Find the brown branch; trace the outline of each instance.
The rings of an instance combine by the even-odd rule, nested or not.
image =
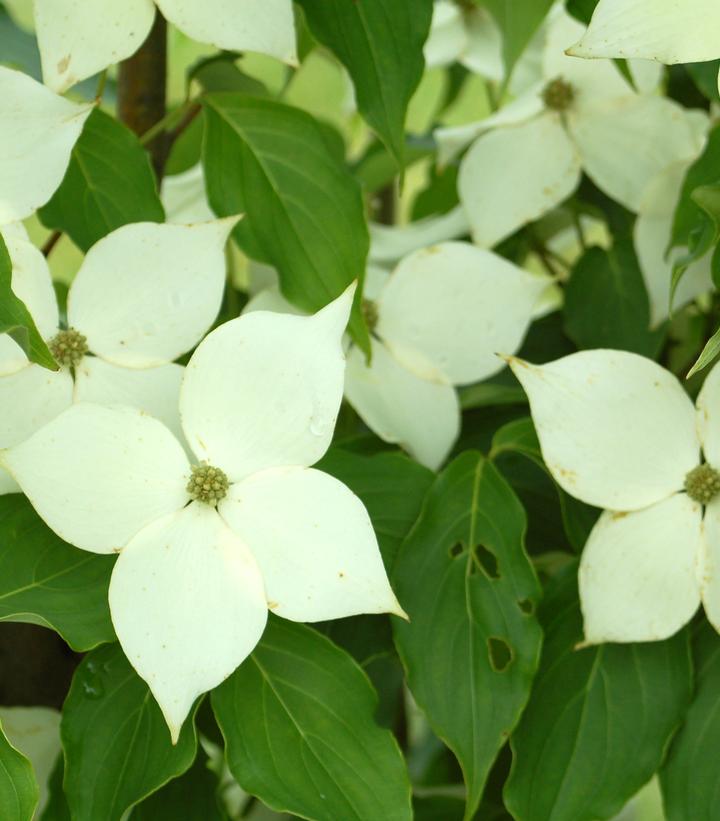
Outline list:
[[[118,77],[118,118],[139,136],[143,135],[165,117],[166,110],[167,58],[167,23],[158,10],[152,29],[145,42],[132,57],[120,63]],[[159,134],[147,145],[158,179],[161,179],[169,149],[168,135],[163,132]]]
[[[63,231],[55,230],[50,235],[44,244],[41,249],[43,255],[47,258],[63,235]]]

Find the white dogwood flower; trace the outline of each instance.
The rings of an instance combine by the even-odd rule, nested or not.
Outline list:
[[[183,368],[172,361],[195,346],[216,319],[221,303],[225,280],[224,244],[238,217],[191,225],[140,223],[126,225],[107,235],[89,250],[69,290],[67,306],[68,327],[60,329],[57,302],[46,261],[18,223],[1,229],[13,263],[12,289],[25,303],[61,367],[56,373],[29,362],[20,347],[8,335],[0,335],[0,448],[19,443],[75,401],[128,404],[153,414],[179,434],[177,400]],[[0,493],[17,491],[17,484],[0,467]]]
[[[63,92],[78,82],[134,54],[151,31],[157,8],[172,23],[190,38],[226,50],[262,52],[292,64],[296,62],[295,28],[291,0],[205,0],[201,4],[195,0],[35,0],[35,23],[41,57],[44,82],[54,91]]]
[[[714,60],[720,57],[720,6],[712,0],[656,0],[600,0],[594,11],[589,27],[577,43],[568,50],[569,54],[586,58],[609,57],[651,59],[667,64],[702,62]]]
[[[341,482],[311,467],[329,448],[341,399],[345,364],[341,341],[352,305],[353,287],[312,317],[257,312],[221,325],[199,345],[186,368],[179,400],[184,433],[198,463],[192,466],[177,439],[158,421],[134,409],[81,403],[71,407],[23,443],[0,454],[42,518],[63,538],[80,548],[101,553],[121,551],[111,578],[109,597],[113,624],[128,659],[148,684],[166,717],[174,743],[196,697],[224,681],[252,650],[262,634],[269,609],[286,619],[317,622],[356,614],[388,612],[405,615],[391,590],[368,514],[359,499]]]
[[[670,637],[691,619],[702,600],[709,620],[720,631],[720,370],[716,366],[706,379],[695,408],[676,377],[651,360],[625,351],[593,350],[579,352],[539,367],[511,357],[510,365],[527,393],[545,463],[559,485],[575,498],[605,509],[588,538],[582,555],[579,576],[585,635],[587,643],[650,641]]]
[[[48,201],[61,183],[67,168],[72,150],[93,107],[87,104],[79,105],[64,99],[23,73],[0,66],[0,225],[24,219]]]
[[[490,247],[563,202],[577,188],[583,171],[607,194],[630,210],[637,211],[642,195],[650,180],[672,162],[697,156],[704,140],[705,122],[664,97],[636,93],[611,61],[590,62],[564,56],[564,49],[576,39],[583,28],[564,12],[558,14],[548,29],[543,61],[543,82],[489,118],[474,124],[435,132],[444,160],[475,139],[461,163],[458,179],[458,193],[467,213],[475,242],[484,247]]]

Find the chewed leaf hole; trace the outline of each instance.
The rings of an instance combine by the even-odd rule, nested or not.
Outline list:
[[[457,542],[451,546],[449,550],[449,554],[451,558],[456,558],[463,553],[465,549],[463,543]]]
[[[517,602],[519,607],[522,612],[528,615],[532,615],[534,612],[534,603],[529,599],[522,599]]]
[[[504,672],[509,666],[513,659],[513,652],[511,646],[502,638],[490,636],[487,641],[490,664],[495,672]]]
[[[477,545],[473,551],[473,565],[470,572],[475,572],[476,569],[480,568],[489,579],[499,579],[500,575],[497,558],[492,552],[482,545]]]

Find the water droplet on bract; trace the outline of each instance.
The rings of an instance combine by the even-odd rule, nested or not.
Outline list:
[[[325,421],[315,417],[311,418],[309,429],[310,429],[310,433],[316,436],[321,436],[325,433],[327,425]]]
[[[102,684],[99,679],[93,677],[90,679],[86,679],[82,681],[82,689],[85,697],[92,700],[97,700],[103,697],[105,692]]]

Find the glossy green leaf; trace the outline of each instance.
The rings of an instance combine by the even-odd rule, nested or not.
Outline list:
[[[107,601],[107,592],[115,557],[97,555],[80,550],[65,543],[43,522],[23,494],[0,495],[0,620],[25,622],[46,626],[58,632],[75,650],[82,651],[115,639]]]
[[[222,216],[244,213],[244,218],[235,229],[234,236],[247,255],[274,266],[279,272],[282,291],[289,300],[306,311],[316,311],[338,296],[353,281],[363,279],[370,240],[359,186],[337,156],[337,147],[326,128],[304,111],[279,103],[232,93],[213,93],[204,98],[206,129],[203,156],[208,196],[214,212]],[[356,342],[369,351],[368,331],[360,313],[360,288],[349,327]]]
[[[0,234],[0,333],[7,333],[20,346],[31,361],[56,372],[59,368],[45,342],[39,332],[32,317],[24,303],[16,296],[12,289],[12,262],[4,239]]]
[[[349,72],[354,84],[359,111],[386,145],[400,168],[404,166],[405,148],[404,126],[409,102],[422,77],[424,66],[423,46],[429,32],[433,6],[432,0],[361,0],[299,0],[313,36],[332,51]]]
[[[503,58],[508,75],[545,18],[555,0],[480,0],[481,4],[489,9],[496,21],[503,35]]]
[[[410,787],[404,761],[392,733],[379,728],[373,718],[377,698],[368,681],[351,657],[315,630],[271,616],[263,638],[251,656],[211,694],[214,711],[226,741],[226,755],[230,770],[242,787],[274,809],[317,821],[410,821]]]
[[[0,725],[0,816],[3,821],[31,821],[39,798],[39,792],[32,766],[28,760],[8,742]]]
[[[539,614],[546,632],[541,666],[529,704],[511,740],[515,762],[505,790],[506,805],[517,821],[595,821],[612,817],[647,782],[660,765],[669,741],[684,714],[692,694],[692,671],[686,630],[666,641],[637,644],[608,644],[577,650],[582,633],[575,565],[560,574],[547,592]]]
[[[63,709],[61,734],[65,758],[64,786],[73,821],[118,821],[124,812],[191,766],[196,754],[197,740],[192,716],[185,722],[177,745],[173,747],[166,723],[146,684],[136,675],[117,643],[96,649],[85,657],[77,669]]]
[[[178,778],[174,779],[134,808],[131,817],[133,821],[225,821],[228,817],[219,800],[219,784],[217,775],[209,769],[207,756],[200,750],[191,768]]]
[[[597,247],[590,248],[579,260],[566,287],[564,312],[566,332],[581,349],[608,348],[627,350],[653,358],[665,339],[665,327],[650,330],[649,300],[632,242],[629,238],[616,240],[612,248],[607,251]]]
[[[410,623],[393,620],[396,642],[413,696],[434,729],[456,755],[461,766],[467,789],[466,818],[471,818],[480,801],[490,767],[522,713],[539,660],[541,632],[533,611],[540,593],[538,583],[524,548],[525,514],[514,493],[493,465],[479,453],[464,452],[440,474],[427,496],[420,518],[399,552],[393,579],[397,596],[410,617]]]
[[[667,821],[710,821],[718,816],[717,750],[720,743],[720,712],[717,707],[720,684],[720,636],[704,619],[693,636],[692,646],[696,675],[695,694],[681,728],[673,741],[660,775]]]
[[[399,453],[384,453],[366,457],[333,447],[317,466],[346,484],[362,501],[368,510],[380,547],[386,567],[392,568],[400,545],[418,516],[424,497],[434,478],[431,471]]]
[[[145,221],[160,222],[164,221],[164,211],[158,195],[154,176],[147,153],[133,133],[116,119],[96,108],[87,119],[80,137],[74,147],[67,171],[61,185],[50,200],[39,212],[42,221],[47,227],[65,232],[84,251],[110,232],[128,223]]]

